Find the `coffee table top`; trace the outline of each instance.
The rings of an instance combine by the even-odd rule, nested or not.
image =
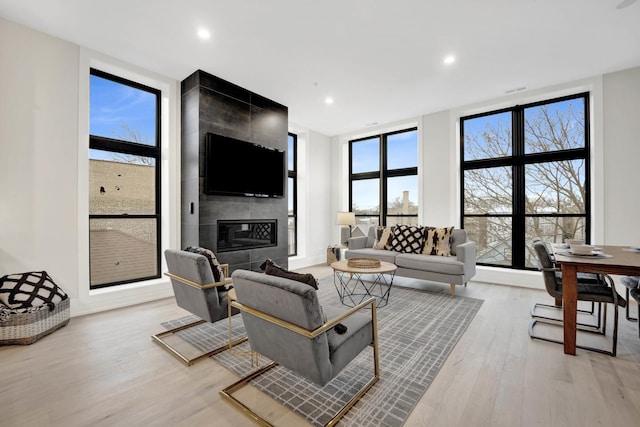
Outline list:
[[[361,273],[359,274],[368,273],[376,274],[383,273],[389,273],[394,271],[398,268],[395,264],[387,262],[380,261],[380,266],[376,267],[353,267],[348,265],[348,260],[343,260],[331,263],[331,268],[335,271],[339,271],[349,273]]]

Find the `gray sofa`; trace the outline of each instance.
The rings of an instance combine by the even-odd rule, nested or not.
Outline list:
[[[390,250],[373,248],[375,239],[376,227],[370,227],[367,236],[352,237],[348,241],[348,248],[345,253],[345,258],[363,257],[374,258],[397,265],[396,275],[430,281],[449,283],[451,295],[455,297],[455,285],[465,285],[476,273],[476,243],[468,240],[466,231],[462,229],[453,229],[451,243],[451,256],[441,256],[422,254],[397,252]]]

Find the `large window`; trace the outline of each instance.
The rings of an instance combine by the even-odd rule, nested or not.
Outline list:
[[[94,289],[160,277],[160,91],[92,68],[90,78],[89,204],[90,289]]]
[[[589,180],[589,114],[588,93],[577,95],[461,118],[462,164],[462,225],[477,244],[477,260],[479,264],[518,268],[535,268],[535,257],[531,245],[532,238],[539,237],[548,242],[561,242],[566,238],[590,239]]]
[[[288,176],[287,180],[288,186],[288,256],[295,256],[297,253],[297,135],[290,133],[288,135],[288,148],[287,152],[288,156]]]
[[[349,149],[350,163],[350,201],[351,211],[355,213],[357,225],[379,225],[416,224],[418,220],[418,173],[417,169],[418,153],[417,128],[403,130],[350,141]]]

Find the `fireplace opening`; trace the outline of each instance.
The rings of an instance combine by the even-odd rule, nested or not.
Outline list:
[[[217,252],[223,252],[248,249],[277,246],[277,220],[221,220],[217,221]]]

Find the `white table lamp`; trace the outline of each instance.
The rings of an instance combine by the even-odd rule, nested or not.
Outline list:
[[[336,219],[337,224],[341,226],[341,243],[346,245],[349,237],[351,237],[351,226],[356,224],[355,214],[352,212],[337,212],[337,221]],[[348,226],[349,233],[347,238],[346,233],[343,232],[347,229],[345,226]]]

